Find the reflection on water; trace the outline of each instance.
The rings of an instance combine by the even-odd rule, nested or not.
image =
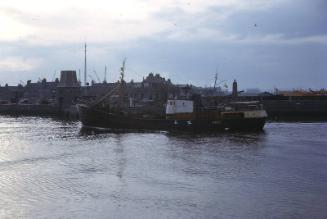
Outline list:
[[[325,207],[327,200],[327,141],[325,133],[327,123],[268,123],[264,132],[254,133],[235,132],[207,133],[155,132],[136,132],[95,130],[82,128],[79,122],[68,123],[44,118],[30,117],[13,118],[9,117],[0,117],[0,217],[49,218],[189,218],[263,218],[267,217],[286,218],[325,218],[327,214]]]

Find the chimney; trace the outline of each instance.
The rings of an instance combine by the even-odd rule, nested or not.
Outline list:
[[[68,70],[64,70],[66,71],[61,71],[60,80],[59,85],[57,86],[62,87],[78,87],[81,85],[78,82],[76,74],[76,71]]]
[[[233,97],[237,97],[238,96],[238,92],[237,83],[235,79],[232,86],[232,95]]]

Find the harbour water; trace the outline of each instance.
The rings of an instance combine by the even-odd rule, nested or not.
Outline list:
[[[153,133],[116,133],[84,131],[79,122],[63,122],[47,118],[31,117],[21,117],[17,118],[0,116],[0,218],[180,218],[327,218],[327,123],[267,123],[263,133],[232,133],[198,134],[157,132]]]

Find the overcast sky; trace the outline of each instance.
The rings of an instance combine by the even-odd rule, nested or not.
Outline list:
[[[71,69],[83,72],[84,58],[83,50],[85,40],[88,45],[88,74],[96,80],[95,70],[102,81],[104,76],[104,65],[108,66],[108,81],[115,81],[119,78],[118,71],[124,57],[127,57],[126,79],[139,81],[150,72],[159,73],[171,79],[173,83],[189,83],[202,86],[213,86],[214,74],[218,71],[219,78],[228,82],[230,88],[233,80],[237,79],[241,88],[259,88],[264,90],[302,88],[327,88],[327,0],[121,0],[117,1],[103,0],[82,1],[78,0],[57,0],[53,1],[37,0],[0,0],[0,83],[2,87],[6,82],[12,85],[31,79],[35,81],[45,76],[49,81],[59,76],[60,70]]]

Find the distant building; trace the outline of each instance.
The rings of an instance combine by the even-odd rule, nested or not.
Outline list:
[[[167,100],[169,92],[172,88],[172,84],[169,79],[167,80],[158,74],[154,75],[153,73],[149,73],[149,74],[142,82],[136,83],[132,81],[130,81],[132,82],[127,84],[128,96],[132,98],[136,101],[149,101],[164,102]]]
[[[43,81],[39,81],[35,83],[33,83],[29,80],[28,80],[26,85],[24,88],[24,94],[21,101],[25,101],[25,103],[37,104],[40,103],[47,103],[54,102],[56,95],[56,88],[59,82],[59,80],[57,80],[53,82],[47,82],[46,79],[41,80]]]
[[[59,83],[56,90],[56,95],[58,106],[59,111],[65,111],[75,104],[78,98],[81,94],[80,84],[77,80],[76,73],[76,71],[69,71],[65,70],[67,71],[61,71],[61,75]]]
[[[322,89],[323,90],[318,91],[314,91],[310,89],[308,90],[310,91],[305,90],[301,90],[297,89],[298,90],[285,90],[287,91],[277,90],[276,93],[277,95],[288,96],[319,96],[326,95],[327,93],[327,92]]]
[[[65,71],[61,71],[60,80],[58,86],[59,87],[80,87],[80,84],[77,79],[76,72],[77,71],[69,70],[63,70]]]
[[[0,86],[0,104],[7,103],[17,103],[20,98],[24,95],[24,88],[22,85],[14,86],[10,86],[7,84],[4,86]]]

